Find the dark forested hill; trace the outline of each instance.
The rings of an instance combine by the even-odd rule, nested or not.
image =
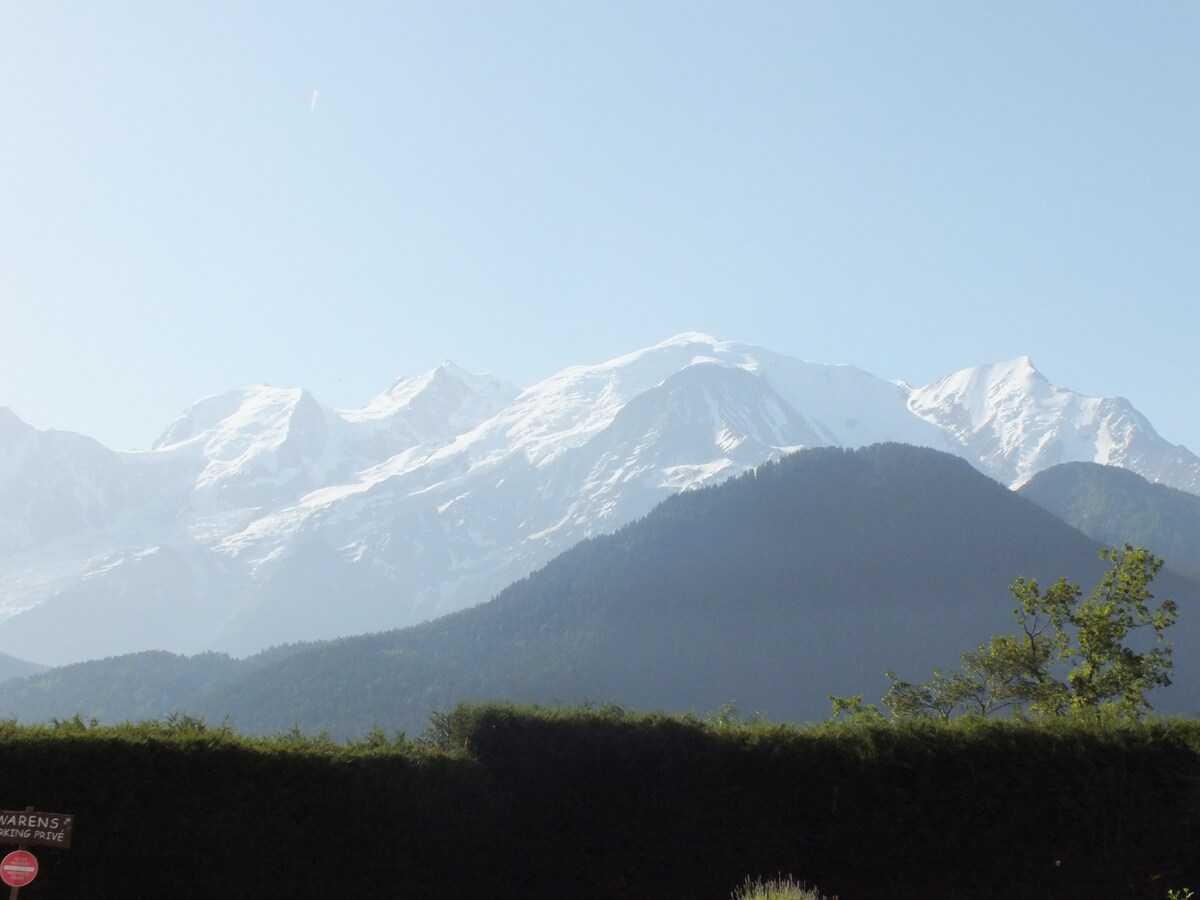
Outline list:
[[[829,693],[881,696],[885,669],[922,679],[934,665],[954,666],[959,653],[1012,626],[1007,586],[1017,574],[1049,581],[1062,574],[1090,588],[1102,570],[1098,544],[1033,503],[983,476],[957,457],[903,445],[878,445],[856,451],[826,448],[804,451],[721,485],[675,496],[617,533],[584,542],[505,590],[489,603],[413,628],[302,647],[179,696],[174,708],[254,731],[328,728],[335,736],[359,734],[370,728],[420,730],[431,711],[465,699],[614,702],[641,708],[706,712],[733,701],[744,712],[764,709],[772,719],[811,720],[827,716]],[[1199,709],[1200,601],[1196,583],[1164,571],[1155,585],[1158,596],[1174,596],[1180,603],[1177,684],[1151,697],[1162,709]],[[48,712],[46,693],[34,707],[29,699],[51,674],[0,687],[0,716],[91,714],[86,692],[57,697],[58,712]]]
[[[1039,473],[1020,489],[1020,493],[1094,539],[1113,545],[1128,542],[1152,548],[1171,568],[1200,579],[1200,496],[1150,482],[1130,470],[1092,463],[1076,462],[1056,466]]]

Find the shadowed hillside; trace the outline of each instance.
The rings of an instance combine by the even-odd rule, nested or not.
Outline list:
[[[1162,484],[1153,484],[1128,469],[1078,462],[1059,465],[1039,473],[1020,489],[1020,493],[1094,539],[1113,545],[1126,541],[1152,548],[1172,569],[1200,580],[1200,497]]]

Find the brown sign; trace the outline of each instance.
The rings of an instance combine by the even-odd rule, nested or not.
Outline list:
[[[0,810],[0,844],[19,844],[42,845],[67,849],[70,845],[74,815],[44,812]]]

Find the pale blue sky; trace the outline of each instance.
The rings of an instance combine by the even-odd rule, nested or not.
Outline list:
[[[623,3],[169,2],[0,0],[0,401],[33,425],[83,431],[118,449],[147,445],[194,399],[254,382],[306,387],[332,406],[360,406],[400,375],[421,373],[445,358],[528,385],[570,364],[595,362],[695,329],[817,362],[850,362],[881,376],[922,384],[958,368],[1028,354],[1051,381],[1086,394],[1127,395],[1168,439],[1200,452],[1200,3]]]

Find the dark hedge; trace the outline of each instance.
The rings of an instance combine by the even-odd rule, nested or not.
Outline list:
[[[728,724],[622,711],[463,705],[438,720],[425,745],[373,736],[355,745],[293,735],[254,740],[192,722],[113,727],[0,725],[0,808],[74,813],[76,822],[71,849],[33,848],[43,870],[21,898],[323,898],[542,897],[724,900],[748,876],[792,875],[846,900],[912,898],[1166,898],[1168,888],[1200,887],[1200,722],[1172,720],[1118,728],[1069,723],[1037,726],[1009,722],[817,727]]]

